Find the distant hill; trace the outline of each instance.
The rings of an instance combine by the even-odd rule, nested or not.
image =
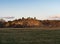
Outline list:
[[[35,18],[29,18],[31,17],[26,18],[22,17],[21,19],[14,19],[16,20],[6,22],[5,20],[1,19],[0,20],[0,28],[25,28],[38,27],[51,27],[49,28],[54,27],[60,27],[60,20],[39,20],[34,17]]]

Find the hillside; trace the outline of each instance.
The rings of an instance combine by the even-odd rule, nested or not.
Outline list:
[[[35,18],[29,18],[31,17],[25,18],[24,17],[20,19],[14,19],[16,20],[6,22],[5,20],[1,19],[0,22],[0,28],[25,28],[38,27],[60,27],[60,20],[39,20]]]

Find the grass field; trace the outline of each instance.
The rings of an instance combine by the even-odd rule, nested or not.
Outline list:
[[[0,28],[0,44],[60,44],[60,29],[53,29],[55,28],[51,29],[47,29],[49,28],[44,29],[36,28],[24,28],[26,29],[20,28],[15,28],[17,29],[11,28],[7,28],[3,29],[5,28]]]

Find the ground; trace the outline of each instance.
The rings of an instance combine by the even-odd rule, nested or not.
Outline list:
[[[0,44],[60,44],[60,28],[0,28]]]

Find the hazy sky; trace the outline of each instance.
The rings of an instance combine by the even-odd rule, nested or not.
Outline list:
[[[11,16],[13,16],[17,18],[26,17],[37,17],[39,19],[46,19],[47,17],[60,14],[60,0],[0,0],[0,17]]]

